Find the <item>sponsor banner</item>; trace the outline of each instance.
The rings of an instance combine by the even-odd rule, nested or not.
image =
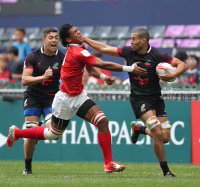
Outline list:
[[[67,129],[61,138],[55,141],[48,141],[50,140],[40,141],[36,146],[34,156],[34,160],[38,160],[42,161],[46,160],[55,161],[103,161],[102,152],[98,143],[97,132],[97,128],[91,124],[75,116],[71,120]],[[130,137],[131,133],[130,123],[132,120],[136,120],[129,101],[95,101],[105,113],[109,120],[109,126],[112,136],[113,159],[122,162],[158,162],[153,148],[153,142],[151,138],[147,136],[141,135],[138,140],[137,144],[132,144]],[[166,109],[168,113],[169,119],[172,126],[171,131],[171,138],[169,143],[165,146],[168,162],[179,163],[190,163],[191,160],[190,155],[190,102],[184,101],[166,101]],[[0,159],[13,160],[23,160],[23,138],[17,141],[12,148],[8,148],[5,144],[8,128],[11,124],[17,124],[21,129],[23,126],[23,105],[22,101],[18,101],[6,102],[0,101],[0,113],[2,124],[0,128]],[[139,119],[138,123],[143,124]]]
[[[199,119],[200,113],[200,101],[191,101],[192,105],[191,107],[192,111],[192,130],[191,128],[192,132],[192,163],[196,164],[200,164],[200,126],[199,121],[200,117]]]
[[[172,56],[175,56],[178,51],[185,51],[188,56],[193,55],[198,56],[196,57],[200,58],[200,48],[173,48],[172,52]]]

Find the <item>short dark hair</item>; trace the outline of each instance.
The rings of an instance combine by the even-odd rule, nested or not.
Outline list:
[[[175,56],[175,58],[177,58],[182,61],[185,61],[187,58],[188,57],[185,51],[178,51]]]
[[[190,55],[187,57],[195,58],[198,63],[199,61],[199,60],[197,56],[195,55]]]
[[[17,48],[13,46],[11,47],[9,47],[6,52],[8,53],[12,53],[16,56],[18,56],[18,48]]]
[[[43,30],[44,37],[45,39],[47,35],[52,32],[58,32],[55,28],[51,27],[49,27]]]
[[[94,51],[91,51],[91,55],[93,55],[99,58],[102,58],[102,53],[96,50],[92,50]]]
[[[69,44],[66,40],[66,38],[69,38],[70,37],[70,33],[69,30],[74,26],[70,24],[65,24],[60,27],[59,36],[61,40],[62,45],[65,47]]]
[[[140,39],[145,38],[147,39],[147,42],[149,42],[150,36],[147,30],[143,28],[140,28],[135,30],[134,29],[134,33],[138,33],[138,35]]]
[[[20,31],[21,32],[25,35],[26,34],[25,29],[24,27],[18,27],[17,26],[16,31]]]

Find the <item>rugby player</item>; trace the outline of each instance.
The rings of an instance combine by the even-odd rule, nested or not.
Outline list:
[[[43,38],[44,46],[28,54],[24,63],[24,68],[22,78],[22,84],[28,86],[24,94],[24,110],[25,124],[26,128],[34,127],[42,124],[40,121],[40,116],[43,115],[47,126],[50,124],[52,114],[52,110],[51,106],[55,95],[59,88],[59,83],[61,66],[64,59],[64,54],[57,49],[58,43],[58,33],[56,29],[52,28],[47,28],[43,30],[44,35]],[[35,145],[35,140],[27,138],[24,143],[25,170],[23,170],[23,174],[32,174],[32,159],[34,151]]]
[[[130,123],[133,127],[133,133],[132,140],[136,143],[139,133],[143,133],[145,132],[151,136],[154,140],[154,150],[157,157],[160,163],[164,176],[169,177],[175,177],[175,175],[170,172],[166,159],[164,147],[163,142],[168,142],[170,137],[170,125],[165,109],[165,105],[161,95],[161,90],[159,82],[159,78],[165,81],[169,80],[180,75],[186,71],[187,65],[183,62],[176,58],[174,58],[165,53],[164,53],[149,45],[149,40],[150,36],[147,30],[141,28],[134,31],[131,36],[131,43],[132,47],[125,46],[121,48],[112,47],[100,42],[92,40],[88,38],[84,37],[84,41],[92,47],[100,52],[105,53],[109,55],[118,57],[122,57],[126,60],[128,65],[131,66],[136,62],[142,62],[138,66],[143,68],[147,70],[149,74],[142,76],[138,76],[134,74],[128,73],[129,75],[131,86],[130,102],[134,111],[136,118],[140,118],[144,123],[146,127],[137,125],[137,123]],[[167,73],[163,75],[157,75],[156,70],[156,66],[161,62],[166,62],[172,64],[172,66],[176,67],[176,71],[172,74],[170,71],[166,70]]]
[[[108,173],[113,172],[122,172],[127,166],[121,165],[117,162],[113,161],[112,155],[111,138],[110,132],[108,126],[108,120],[104,113],[96,103],[95,103],[88,97],[86,92],[83,88],[82,77],[85,66],[90,73],[93,72],[94,77],[104,80],[111,85],[114,81],[114,78],[108,78],[105,74],[94,71],[94,67],[96,67],[112,71],[123,71],[137,74],[142,76],[148,73],[144,69],[134,65],[130,66],[124,66],[111,62],[106,62],[90,54],[82,44],[84,40],[81,33],[78,28],[69,24],[65,24],[60,27],[59,35],[63,46],[67,47],[65,58],[62,65],[61,74],[62,84],[61,82],[60,90],[56,94],[52,106],[52,114],[53,112],[50,129],[48,128],[37,126],[30,129],[20,129],[14,125],[9,128],[9,134],[7,140],[8,147],[12,147],[13,143],[20,138],[28,138],[40,140],[46,140],[44,139],[54,140],[58,139],[63,133],[67,127],[72,116],[76,115],[98,127],[98,140],[104,156],[104,171]]]

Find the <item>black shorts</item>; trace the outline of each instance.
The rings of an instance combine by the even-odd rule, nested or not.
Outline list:
[[[24,93],[24,116],[36,116],[40,117],[41,115],[41,113],[44,117],[50,113],[52,113],[52,103],[54,98],[53,96],[44,98],[32,95],[32,94],[25,92]]]
[[[159,117],[166,117],[167,115],[165,109],[165,104],[163,99],[161,95],[159,94],[157,95],[146,95],[140,96],[130,95],[130,102],[135,115],[137,119],[141,117],[140,116],[146,113],[147,111],[152,110],[156,110],[156,116]]]

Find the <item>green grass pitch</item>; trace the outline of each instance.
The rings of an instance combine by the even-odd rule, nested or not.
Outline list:
[[[200,187],[200,165],[184,164],[169,164],[170,168],[177,176],[176,178],[164,178],[162,175],[161,170],[158,163],[122,163],[127,166],[125,171],[120,173],[114,173],[108,174],[104,173],[103,168],[103,163],[99,162],[33,162],[33,175],[22,175],[22,171],[24,167],[24,161],[0,161],[0,187],[91,187],[130,187],[191,187]]]

